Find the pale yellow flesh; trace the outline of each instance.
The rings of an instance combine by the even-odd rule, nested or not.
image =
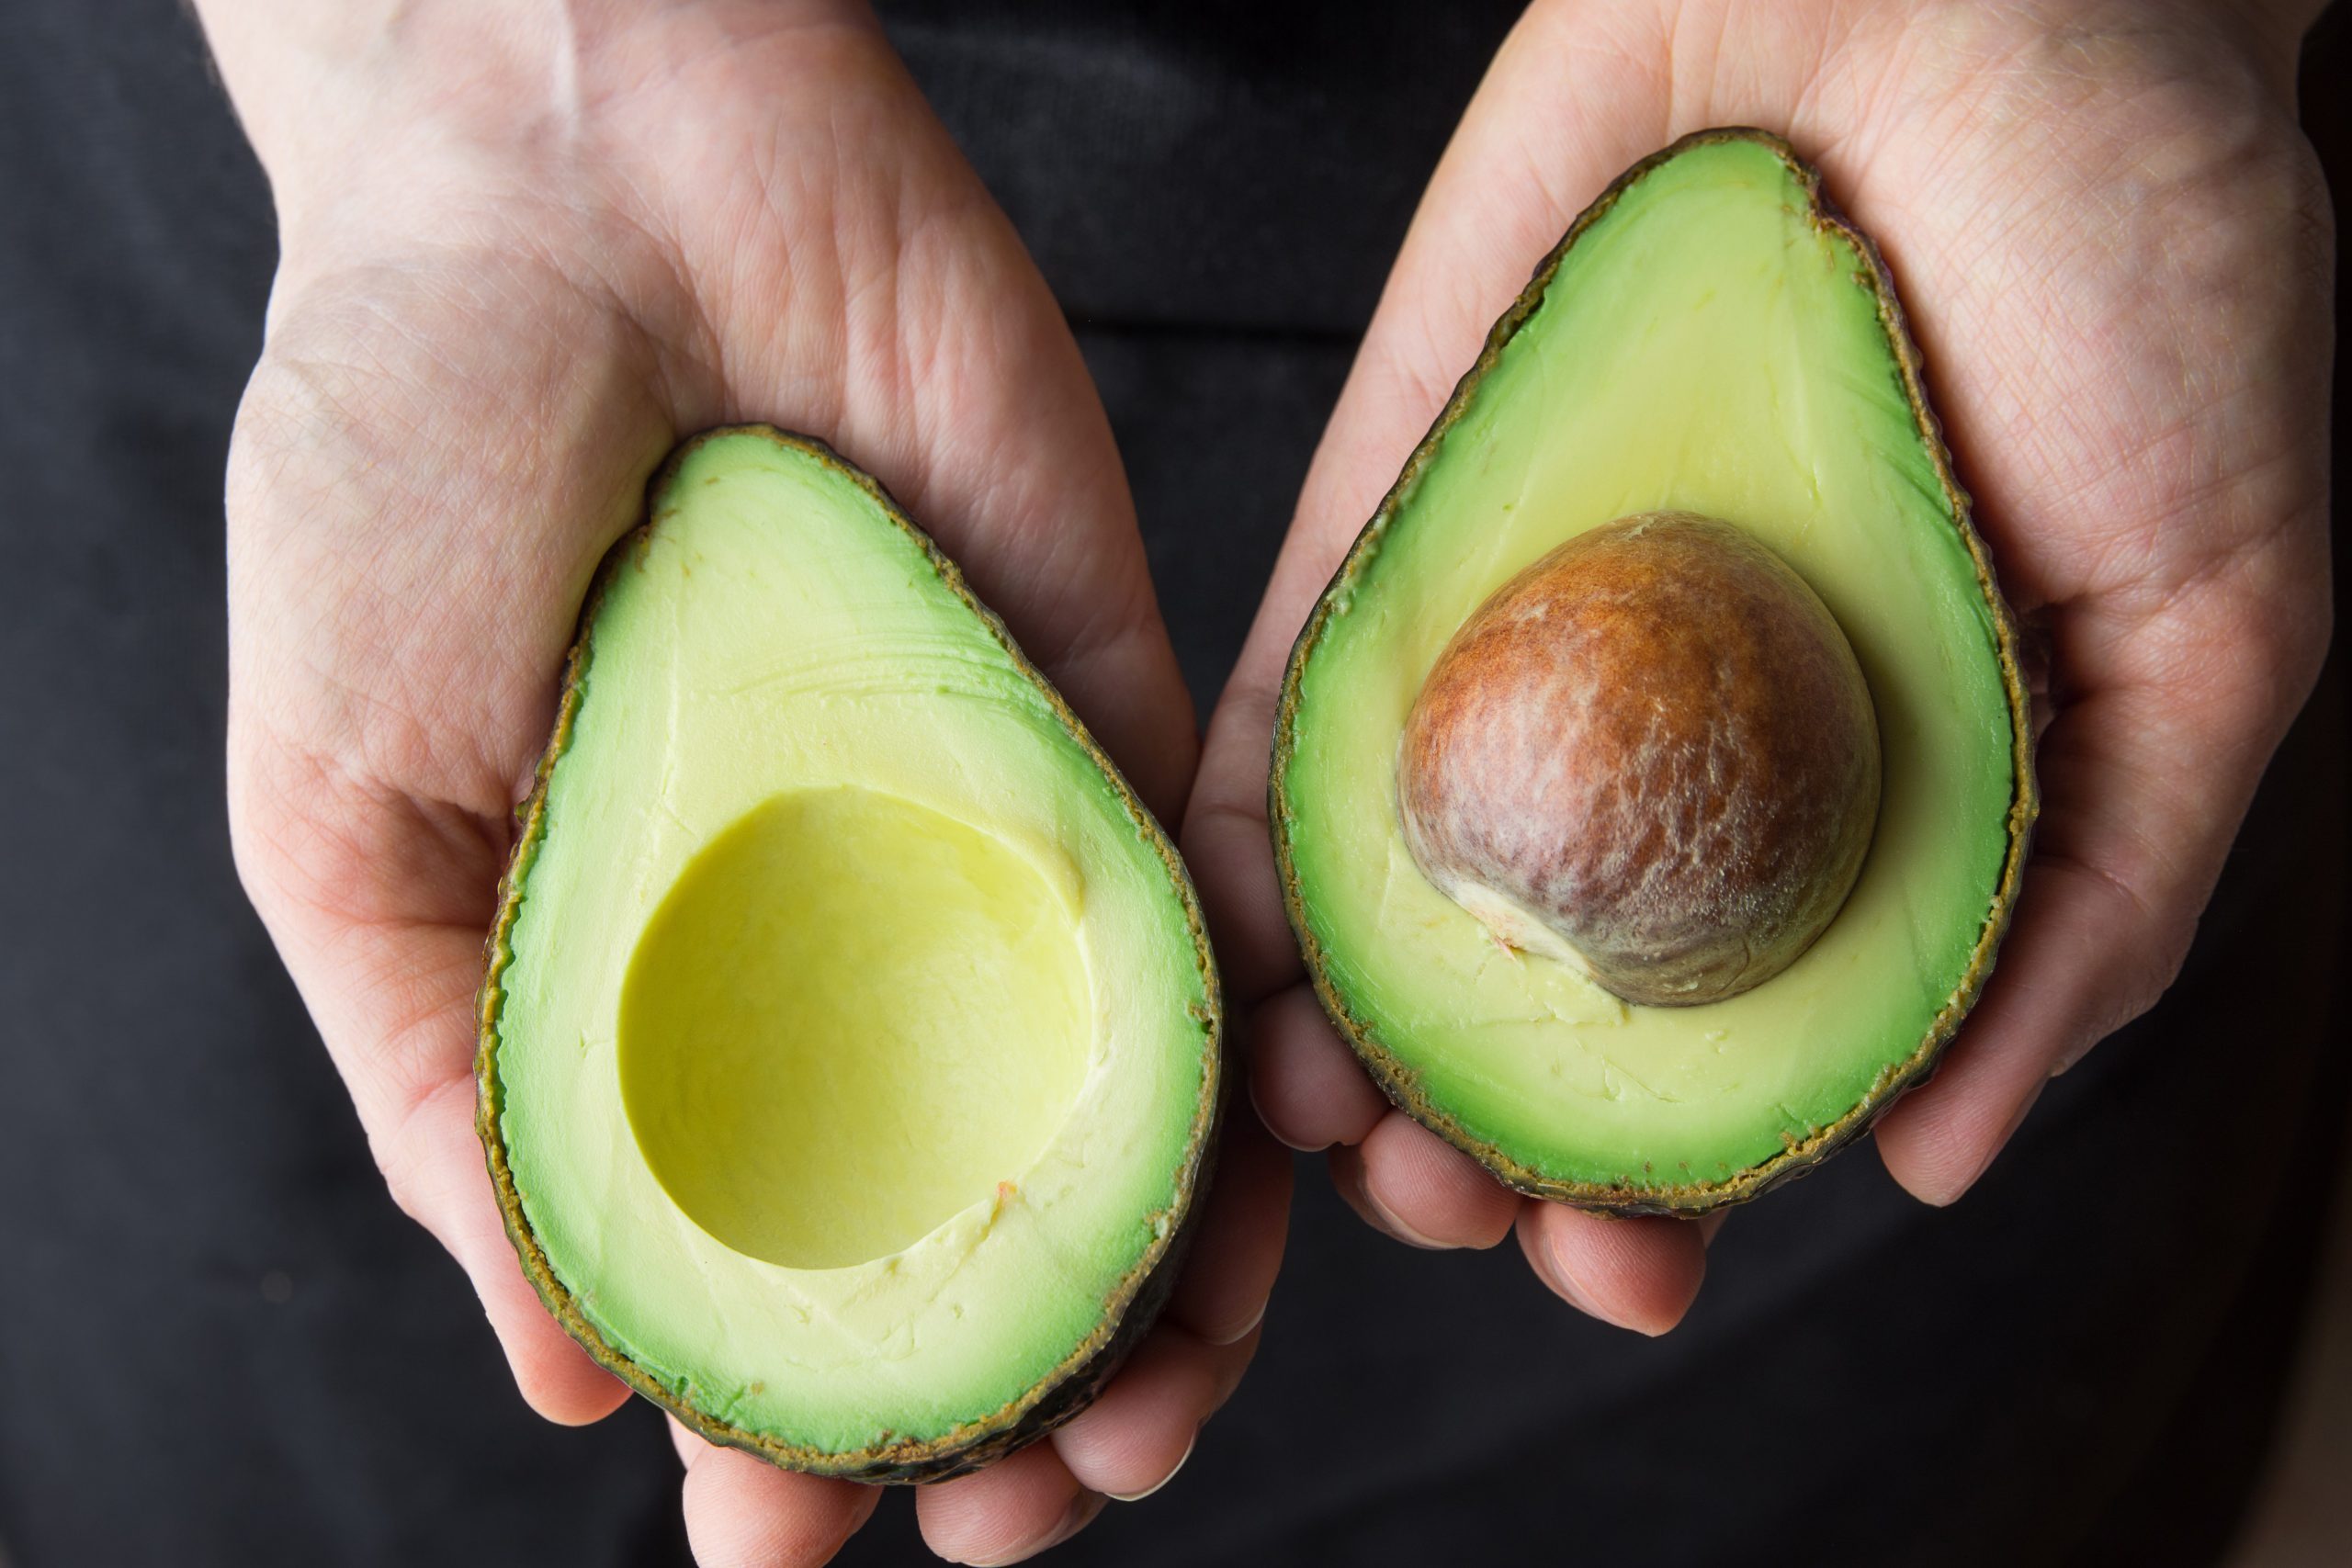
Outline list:
[[[799,1269],[844,1268],[900,1250],[1031,1166],[1067,1116],[1087,1073],[1092,1008],[1074,921],[1029,863],[982,832],[895,797],[848,786],[778,795],[725,831],[690,863],[638,944],[621,1001],[619,1058],[623,1097],[641,1150],[671,1197],[717,1239],[756,1258]]]
[[[1304,667],[1289,763],[1276,781],[1301,901],[1333,990],[1433,1105],[1521,1168],[1555,1182],[1658,1189],[1728,1179],[1844,1117],[1892,1067],[1910,1059],[1968,966],[2002,874],[2013,782],[2010,719],[1990,609],[1910,408],[1859,254],[1809,220],[1801,186],[1770,150],[1736,141],[1689,150],[1640,179],[1565,256],[1539,311],[1511,341],[1344,596]],[[1836,923],[1791,969],[1740,998],[1695,1009],[1630,1009],[1557,961],[1507,951],[1419,874],[1404,848],[1395,808],[1394,749],[1412,699],[1448,637],[1496,587],[1565,538],[1618,517],[1655,509],[1698,512],[1746,526],[1781,553],[1820,594],[1849,638],[1871,690],[1884,752],[1882,811],[1861,878]]]
[[[942,581],[922,547],[848,477],[802,450],[746,433],[698,445],[668,484],[650,539],[614,577],[594,624],[584,698],[547,794],[545,834],[526,869],[496,1028],[503,1135],[525,1214],[555,1274],[605,1342],[711,1418],[820,1456],[940,1437],[1001,1414],[1091,1342],[1174,1215],[1210,1069],[1208,1000],[1187,904],[1155,838],[982,620]]]

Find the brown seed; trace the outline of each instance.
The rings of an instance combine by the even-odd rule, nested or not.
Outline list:
[[[1740,528],[1681,512],[1623,518],[1570,539],[1511,579],[1472,615],[1441,654],[1406,721],[1397,762],[1398,802],[1407,844],[1422,873],[1510,946],[1573,963],[1626,1002],[1696,1006],[1749,990],[1791,964],[1833,919],[1858,875],[1874,826],[1880,784],[1879,737],[1867,687],[1850,648],[1825,604],[1783,560]]]

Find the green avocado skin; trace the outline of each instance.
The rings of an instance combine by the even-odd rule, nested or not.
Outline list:
[[[478,1127],[506,1229],[535,1290],[552,1314],[595,1361],[708,1441],[754,1454],[782,1468],[871,1483],[921,1483],[967,1473],[1028,1445],[1083,1410],[1101,1392],[1168,1302],[1208,1190],[1224,1103],[1221,992],[1196,896],[1171,843],[1065,703],[965,584],[960,573],[871,478],[818,440],[753,424],[710,431],[682,445],[649,485],[649,521],[613,547],[588,597],[566,672],[556,724],[518,818],[522,824],[488,943],[477,1054]],[[914,546],[913,572],[924,593],[945,592],[979,627],[989,690],[1012,692],[1028,722],[1063,750],[1055,777],[1091,777],[1117,829],[1113,835],[1170,908],[1150,918],[1180,938],[1166,961],[1176,994],[1193,998],[1161,1032],[1189,1062],[1170,1082],[1184,1083],[1182,1134],[1152,1134],[1177,1152],[1164,1202],[1151,1213],[1132,1264],[1092,1305],[1092,1325],[1044,1374],[1007,1387],[1003,1404],[931,1432],[884,1428],[872,1442],[820,1445],[710,1404],[692,1372],[679,1376],[677,1360],[647,1358],[612,1326],[595,1281],[558,1264],[543,1223],[532,1213],[547,1200],[517,1174],[512,1051],[518,958],[516,931],[550,822],[550,797],[587,701],[600,615],[617,579],[642,564],[652,534],[680,498],[684,474],[707,472],[713,455],[740,452],[821,472],[828,484],[844,485],[892,536]]]
[[[1278,705],[1269,783],[1269,821],[1286,911],[1322,1007],[1390,1100],[1515,1190],[1600,1213],[1693,1215],[1753,1198],[1815,1168],[1930,1075],[1988,976],[2013,909],[2039,806],[2017,629],[1926,396],[1918,356],[1879,252],[1823,197],[1819,175],[1770,132],[1733,127],[1694,133],[1634,166],[1579,216],[1509,309],[1336,572],[1295,643]],[[1634,513],[1683,509],[1752,528],[1819,592],[1854,642],[1892,748],[1875,840],[1852,898],[1811,953],[1743,998],[1690,1009],[1631,1009],[1544,971],[1552,960],[1499,961],[1479,923],[1435,891],[1402,854],[1392,770],[1404,714],[1443,643],[1490,592],[1566,538]]]

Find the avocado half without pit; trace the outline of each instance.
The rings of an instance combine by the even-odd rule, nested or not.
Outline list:
[[[1702,131],[1634,167],[1579,218],[1507,314],[1328,587],[1294,649],[1276,727],[1270,813],[1287,909],[1326,1011],[1397,1104],[1520,1190],[1612,1212],[1694,1213],[1754,1196],[1840,1147],[1931,1068],[1986,978],[2014,902],[2037,802],[2015,631],[1931,412],[1889,277],[1870,243],[1825,207],[1815,173],[1764,131]]]
[[[800,1470],[890,1482],[954,1475],[1021,1446],[1082,1407],[1159,1310],[1205,1179],[1220,1085],[1218,987],[1193,890],[1166,837],[1069,709],[941,554],[871,479],[817,442],[747,426],[690,441],[653,482],[649,520],[611,552],[590,598],[492,936],[479,1051],[480,1127],[510,1234],[548,1308],[595,1359],[707,1438]]]

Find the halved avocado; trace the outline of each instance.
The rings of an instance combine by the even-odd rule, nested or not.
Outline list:
[[[510,1234],[548,1308],[597,1359],[704,1436],[796,1469],[876,1481],[937,1479],[1005,1454],[1081,1408],[1165,1299],[1186,1218],[1201,1200],[1219,1095],[1219,992],[1193,891],[1166,837],[1069,710],[939,552],[872,479],[814,440],[744,426],[687,442],[652,484],[650,520],[612,551],[587,608],[491,938],[479,1053],[480,1128]]]
[[[1270,815],[1287,908],[1324,1007],[1395,1102],[1521,1191],[1618,1213],[1697,1213],[1753,1196],[1833,1152],[1930,1070],[1988,975],[2016,896],[2037,802],[2015,629],[1928,403],[1890,279],[1870,242],[1824,207],[1817,175],[1767,132],[1727,129],[1693,135],[1634,167],[1580,216],[1508,312],[1343,562],[1295,645],[1275,732]],[[1400,825],[1396,776],[1407,720],[1443,655],[1483,608],[1536,625],[1504,589],[1566,540],[1662,513],[1727,523],[1792,568],[1843,629],[1873,708],[1883,770],[1865,859],[1835,916],[1793,962],[1737,995],[1685,1007],[1629,1003],[1567,955],[1514,944],[1425,876]],[[1682,825],[1664,817],[1648,829],[1709,871]]]

